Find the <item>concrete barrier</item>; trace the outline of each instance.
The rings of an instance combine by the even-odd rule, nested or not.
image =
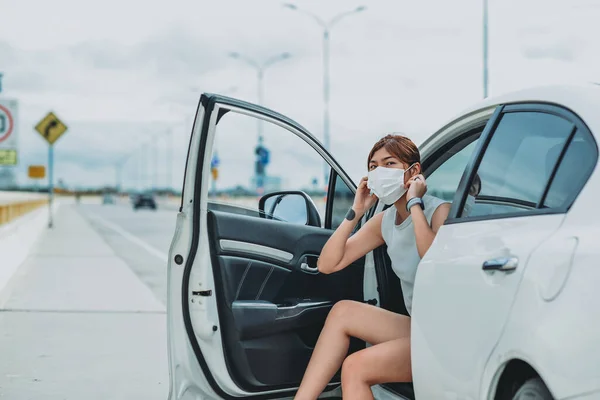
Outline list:
[[[0,225],[0,309],[4,299],[10,290],[6,290],[9,282],[17,271],[19,267],[29,255],[39,236],[47,227],[49,210],[48,206],[44,207],[37,207],[32,209],[19,217],[15,217],[9,222]],[[55,213],[61,201],[57,199],[54,205],[54,211]],[[47,199],[37,201],[47,205]],[[6,204],[0,206],[6,208]],[[22,207],[21,212],[26,209]]]
[[[11,202],[0,203],[0,225],[5,224],[30,212],[48,204],[48,199],[35,199],[33,200],[23,200]]]

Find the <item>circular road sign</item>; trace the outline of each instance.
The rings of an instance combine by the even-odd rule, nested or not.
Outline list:
[[[14,126],[14,122],[13,117],[9,109],[0,104],[0,143],[9,138],[13,130]]]

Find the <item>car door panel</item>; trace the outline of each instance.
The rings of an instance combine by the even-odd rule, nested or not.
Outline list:
[[[201,95],[187,157],[182,201],[175,235],[169,255],[169,309],[168,316],[171,395],[172,399],[205,398],[282,398],[292,396],[299,385],[328,313],[335,303],[343,299],[363,301],[364,257],[337,273],[325,275],[315,271],[318,256],[333,230],[269,219],[243,205],[256,203],[251,199],[230,200],[238,194],[223,198],[213,196],[210,187],[212,153],[216,146],[220,152],[230,144],[229,140],[217,143],[219,132],[244,132],[237,123],[240,115],[251,120],[252,129],[256,126],[252,120],[264,120],[266,133],[273,132],[268,124],[280,128],[277,132],[285,143],[298,140],[318,157],[320,162],[325,160],[348,188],[356,188],[350,178],[317,140],[301,126],[284,116],[267,109],[237,100],[215,95]],[[365,342],[353,339],[350,343],[349,353],[365,347]],[[327,392],[339,386],[340,377],[338,372],[327,387]],[[324,219],[330,222],[333,208],[331,202],[327,202]],[[252,196],[245,191],[241,196]]]
[[[329,311],[336,302],[343,299],[362,301],[363,288],[364,258],[338,273],[328,275],[306,272],[300,267],[308,255],[318,255],[333,231],[321,228],[306,226],[218,211],[209,211],[207,216],[210,247],[215,285],[223,290],[217,291],[219,317],[224,335],[224,348],[229,372],[238,385],[248,391],[257,391],[269,388],[297,385],[301,379]],[[360,343],[354,341],[352,351],[360,348]]]
[[[511,309],[531,251],[557,230],[563,219],[563,215],[543,215],[492,221],[481,221],[443,226],[438,232],[435,243],[444,243],[443,247],[434,244],[419,265],[418,282],[415,286],[413,330],[412,334],[414,383],[417,388],[417,396],[427,398],[443,398],[450,395],[464,395],[468,398],[480,398],[477,389],[489,355],[498,341]],[[513,256],[517,261],[515,270],[484,270],[484,263]],[[436,385],[423,377],[436,377]],[[444,326],[444,335],[439,334],[440,326]],[[435,292],[435,297],[422,295]]]
[[[485,129],[459,185],[449,217],[439,230],[433,243],[419,265],[414,290],[411,342],[414,385],[417,398],[485,398],[484,371],[504,331],[509,315],[520,312],[514,303],[531,256],[563,223],[566,208],[543,206],[561,155],[576,132],[572,116],[555,106],[522,104],[498,107]],[[469,195],[474,201],[467,208],[466,201]]]

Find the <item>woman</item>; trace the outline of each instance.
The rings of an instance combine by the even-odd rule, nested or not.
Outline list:
[[[418,263],[431,245],[438,230],[447,217],[451,204],[426,194],[426,182],[421,172],[420,155],[416,145],[408,138],[398,135],[387,135],[375,144],[368,157],[368,176],[362,179],[357,190],[353,206],[344,220],[324,246],[318,262],[319,272],[327,274],[339,271],[386,242],[393,269],[400,279],[406,307],[410,315],[412,302],[412,291]],[[316,399],[342,365],[342,389],[345,399],[366,399],[373,398],[370,386],[387,382],[412,382],[410,351],[411,318],[364,303],[344,300],[335,304],[328,316],[295,399]],[[394,205],[370,219],[357,233],[350,237],[351,233],[366,211],[374,205],[378,197],[384,204]],[[346,358],[350,337],[356,337],[372,345]]]

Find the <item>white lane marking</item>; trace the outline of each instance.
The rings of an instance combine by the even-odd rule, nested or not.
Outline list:
[[[165,262],[168,260],[168,255],[157,249],[136,236],[125,230],[116,224],[108,221],[103,218],[96,216],[88,216],[92,219],[110,229],[119,234],[131,242],[136,244],[141,247],[149,253],[155,256]]]

